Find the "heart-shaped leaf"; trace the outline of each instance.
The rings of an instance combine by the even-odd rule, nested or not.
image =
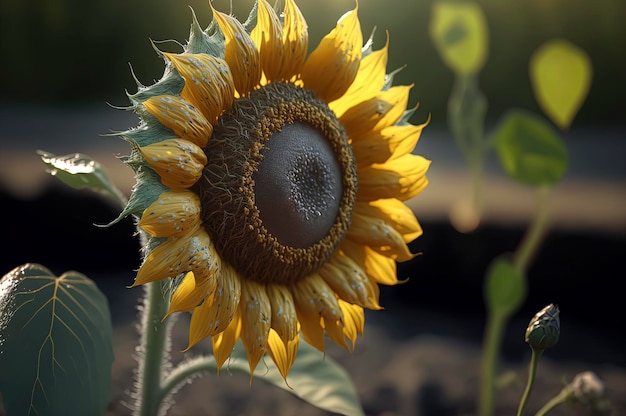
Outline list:
[[[46,267],[35,264],[26,264],[11,271],[0,280],[0,389],[7,415],[102,415],[110,401],[111,383],[111,367],[113,360],[112,337],[112,326],[107,300],[91,279],[77,272],[68,272],[56,278]]]
[[[516,180],[524,184],[534,186],[553,186],[559,182],[565,173],[568,159],[566,147],[554,128],[545,120],[529,112],[521,110],[511,110],[505,116],[493,134],[500,161],[507,174]]]
[[[540,106],[547,116],[560,128],[564,130],[568,129],[586,97],[590,87],[592,75],[592,66],[589,56],[581,49],[564,39],[557,39],[545,43],[536,50],[530,60],[530,76],[534,93]]]
[[[432,39],[447,66],[459,74],[476,74],[483,66],[488,53],[488,30],[485,17],[479,5],[475,3],[466,1],[439,1],[434,3],[430,23],[429,31]]]

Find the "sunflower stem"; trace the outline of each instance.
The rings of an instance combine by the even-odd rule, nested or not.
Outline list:
[[[168,344],[169,324],[162,319],[168,309],[168,305],[162,294],[161,281],[146,283],[143,306],[140,310],[141,315],[139,357],[137,382],[135,388],[135,403],[134,416],[157,416],[159,412],[162,396],[160,392],[164,366],[167,360],[168,352]]]
[[[539,360],[543,350],[537,350],[533,348],[532,351],[531,360],[529,364],[529,374],[526,386],[521,400],[517,412],[517,416],[523,416],[533,388],[536,376],[536,372]]]
[[[202,373],[207,372],[216,368],[216,365],[214,356],[200,356],[189,360],[177,366],[164,378],[159,391],[158,401],[162,402],[175,392],[183,384],[194,377],[199,377]]]
[[[571,385],[567,385],[562,389],[560,393],[547,402],[534,416],[545,416],[551,411],[558,406],[565,403],[573,397],[574,395]]]

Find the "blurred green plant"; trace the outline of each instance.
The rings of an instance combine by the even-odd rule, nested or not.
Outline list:
[[[487,270],[484,285],[484,296],[487,309],[487,319],[484,337],[478,415],[489,416],[494,414],[496,366],[500,353],[503,334],[510,317],[519,310],[527,295],[526,275],[533,256],[539,249],[547,228],[548,207],[547,202],[550,190],[559,184],[565,174],[568,161],[567,148],[562,138],[545,119],[526,110],[512,109],[505,113],[491,134],[484,135],[484,124],[487,102],[478,85],[478,74],[486,61],[488,48],[488,30],[485,16],[477,3],[464,1],[440,0],[433,5],[430,26],[431,38],[445,64],[454,74],[455,79],[448,106],[448,125],[458,147],[465,158],[472,178],[474,211],[479,218],[483,207],[484,164],[486,155],[495,148],[503,169],[512,180],[535,189],[537,200],[535,214],[515,253],[507,253],[494,258]],[[566,40],[556,38],[541,45],[530,58],[529,71],[533,91],[540,107],[551,121],[562,130],[568,129],[588,93],[592,76],[592,64],[586,53]],[[539,355],[544,350],[533,348],[527,391],[521,401],[518,416],[523,414],[531,390]]]

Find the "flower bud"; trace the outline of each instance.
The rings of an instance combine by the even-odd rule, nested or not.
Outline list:
[[[550,304],[534,315],[527,328],[525,336],[525,341],[530,345],[532,349],[542,351],[556,344],[558,341],[560,333],[560,328],[559,309],[555,304]]]
[[[586,371],[576,375],[571,384],[574,394],[579,401],[584,404],[596,402],[604,396],[605,387],[603,382],[598,377],[596,374],[590,371]]]

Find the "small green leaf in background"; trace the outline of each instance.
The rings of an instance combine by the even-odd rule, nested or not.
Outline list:
[[[37,152],[40,156],[42,160],[48,167],[48,172],[69,186],[77,189],[81,189],[85,188],[111,196],[121,202],[123,207],[126,203],[126,199],[118,188],[113,185],[101,164],[87,155],[79,153],[57,156],[51,153],[39,150]]]
[[[492,138],[495,142],[500,161],[507,174],[520,183],[533,186],[553,186],[559,182],[565,173],[568,159],[567,150],[562,140],[556,131],[545,119],[523,110],[510,110],[503,118],[493,134]]]
[[[485,299],[489,310],[496,314],[503,316],[508,316],[516,311],[520,307],[526,296],[527,291],[524,273],[511,263],[509,255],[501,255],[492,260],[488,268],[485,283]]]
[[[111,367],[113,360],[112,337],[112,326],[107,299],[91,280],[79,273],[71,271],[56,278],[47,268],[37,264],[26,264],[12,270],[0,280],[0,389],[7,415],[43,415],[47,416],[88,415],[103,415],[109,402],[111,390]]]
[[[257,369],[254,376],[264,380],[293,394],[316,407],[330,412],[348,416],[360,416],[364,415],[355,387],[348,373],[336,362],[307,343],[301,340],[299,344],[298,355],[288,375],[286,384],[275,364],[270,359],[264,360],[268,369]],[[249,374],[249,367],[243,346],[240,341],[233,351],[227,365],[229,370],[238,371]]]
[[[466,1],[438,1],[433,4],[429,30],[432,39],[447,66],[458,74],[475,74],[482,69],[488,53],[488,30],[485,17],[482,10],[478,4]]]
[[[540,106],[547,116],[561,129],[565,130],[569,128],[576,114],[587,96],[590,87],[592,76],[592,66],[589,56],[581,49],[562,38],[544,43],[535,51],[530,60],[530,77],[535,96]]]

